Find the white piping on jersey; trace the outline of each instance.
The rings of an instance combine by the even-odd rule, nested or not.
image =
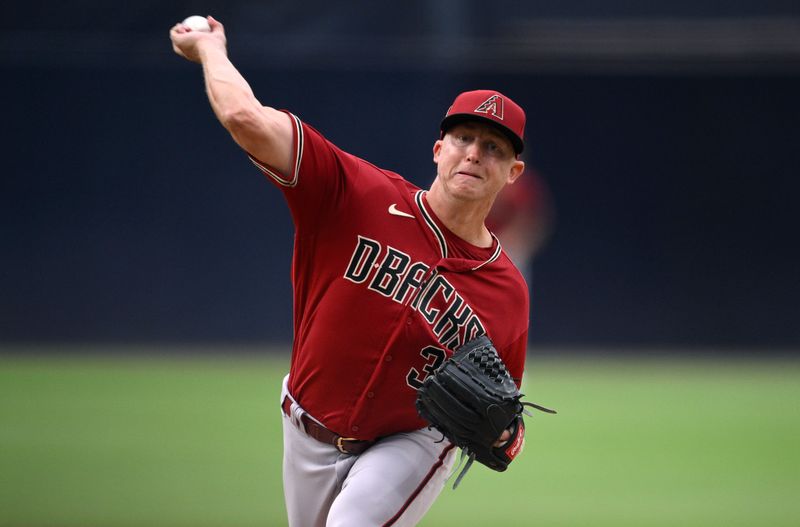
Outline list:
[[[446,240],[443,234],[432,218],[430,214],[426,209],[421,196],[426,192],[421,190],[416,193],[415,198],[416,202],[422,213],[424,219],[429,228],[432,230],[439,244],[441,250],[442,258],[447,258],[448,254]]]
[[[477,270],[486,265],[493,262],[498,259],[502,251],[502,248],[499,240],[494,234],[490,232],[490,234],[495,241],[496,241],[497,245],[496,249],[492,256],[484,262],[473,268],[472,269],[473,271]]]
[[[280,173],[276,172],[270,167],[262,163],[249,155],[250,160],[263,172],[274,180],[279,184],[286,187],[295,187],[298,181],[300,165],[302,158],[304,142],[302,126],[301,122],[298,117],[293,114],[287,112],[293,122],[295,128],[297,140],[297,147],[295,151],[295,156],[291,178],[287,180]]]
[[[432,218],[432,217],[425,207],[422,197],[426,192],[420,189],[415,196],[415,200],[419,208],[428,227],[432,230],[440,246],[443,259],[448,257],[447,244],[444,234]],[[502,252],[502,248],[499,240],[494,233],[489,232],[496,244],[496,250],[491,257],[477,266],[470,269],[473,271],[480,269],[480,268],[497,260]]]

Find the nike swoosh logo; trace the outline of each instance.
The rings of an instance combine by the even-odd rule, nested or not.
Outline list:
[[[415,218],[414,216],[408,213],[401,211],[397,209],[396,204],[395,205],[394,203],[389,206],[388,211],[390,214],[403,217],[411,218]]]

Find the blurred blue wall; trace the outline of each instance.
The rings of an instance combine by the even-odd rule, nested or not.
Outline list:
[[[291,291],[289,280],[292,228],[281,194],[263,178],[217,124],[206,101],[199,68],[171,55],[167,29],[189,13],[217,13],[228,29],[231,53],[264,104],[290,109],[342,147],[426,187],[434,173],[430,151],[442,113],[460,90],[489,87],[505,92],[527,108],[530,158],[552,189],[557,215],[553,237],[533,265],[531,340],[538,345],[664,345],[796,349],[800,341],[800,295],[797,197],[800,193],[800,51],[790,39],[771,53],[731,54],[712,49],[698,58],[692,50],[653,56],[646,41],[638,54],[568,52],[544,54],[545,42],[517,60],[492,63],[490,50],[500,50],[503,16],[480,18],[477,2],[431,2],[434,15],[414,17],[426,4],[412,1],[402,17],[357,3],[349,13],[319,4],[324,16],[291,24],[298,11],[288,3],[231,2],[217,11],[210,2],[148,5],[122,27],[112,25],[114,12],[97,2],[82,2],[83,14],[33,6],[13,8],[0,47],[5,126],[0,204],[0,342],[287,342],[291,337]],[[723,14],[696,2],[671,4],[676,12],[632,12],[620,1],[601,14],[591,5],[536,2],[528,20],[535,26],[576,32],[577,22],[604,16],[637,16],[636,25],[679,15],[692,22],[755,16],[778,24],[795,21],[792,3],[732,3]],[[433,37],[428,62],[390,63],[402,54],[384,38],[388,33],[407,43],[411,55]],[[357,51],[323,59],[302,46]],[[470,68],[470,54],[446,46],[471,41],[476,64]],[[361,44],[374,38],[380,45],[368,55]]]

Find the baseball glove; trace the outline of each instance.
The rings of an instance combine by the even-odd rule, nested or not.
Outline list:
[[[536,404],[521,401],[521,394],[489,338],[482,336],[465,343],[432,374],[427,377],[418,391],[416,406],[420,415],[454,444],[462,449],[462,459],[467,456],[468,460],[452,488],[456,488],[474,460],[500,472],[504,471],[522,449],[524,438],[524,425],[522,415],[526,405],[548,413],[557,412]],[[506,429],[511,430],[511,438],[501,446],[494,446]]]

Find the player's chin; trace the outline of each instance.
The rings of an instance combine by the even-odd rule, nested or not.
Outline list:
[[[487,193],[486,189],[483,185],[472,183],[466,183],[468,184],[454,185],[452,191],[453,196],[464,201],[480,201],[487,198]]]
[[[451,189],[455,194],[464,195],[464,197],[470,196],[474,198],[479,196],[485,192],[486,185],[484,180],[480,178],[472,176],[461,176],[459,175],[454,178],[451,183]]]

